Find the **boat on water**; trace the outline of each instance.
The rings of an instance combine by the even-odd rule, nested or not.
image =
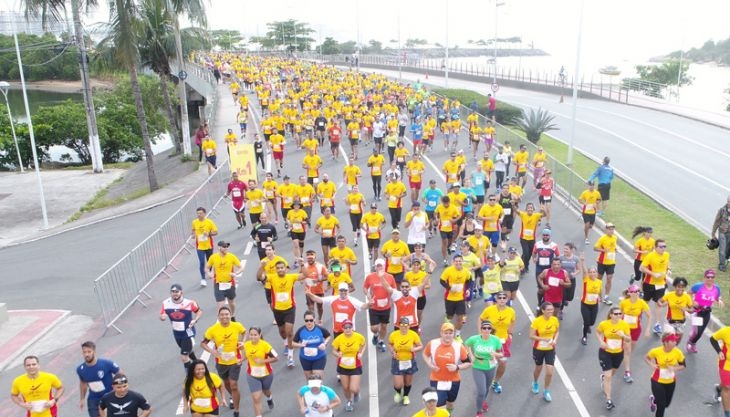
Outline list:
[[[614,66],[606,66],[602,67],[598,70],[600,74],[612,76],[615,76],[620,75],[621,71],[618,67]]]

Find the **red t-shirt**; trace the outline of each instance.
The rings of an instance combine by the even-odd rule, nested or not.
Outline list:
[[[557,273],[553,272],[551,268],[545,270],[546,274],[543,283],[549,287],[544,290],[544,301],[552,303],[562,303],[563,299],[563,287],[559,284],[565,281],[569,281],[566,271],[562,269]]]
[[[240,208],[244,204],[245,193],[248,187],[245,183],[239,180],[234,180],[229,183],[227,189],[233,203],[235,207]]]
[[[331,126],[328,131],[330,143],[339,143],[340,141],[341,134],[341,130],[340,128],[336,126]]]
[[[371,273],[365,278],[364,285],[365,292],[370,294],[370,298],[374,304],[371,308],[373,310],[384,311],[391,308],[391,300],[385,287],[383,286],[377,273]],[[394,277],[388,273],[384,273],[386,282],[391,288],[396,289],[396,283]]]

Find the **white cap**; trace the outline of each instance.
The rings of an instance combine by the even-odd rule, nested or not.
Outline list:
[[[381,258],[378,258],[374,263],[375,266],[380,265],[384,266],[385,264],[385,260]]]
[[[338,286],[338,290],[349,290],[349,285],[345,282],[340,282]]]
[[[424,394],[423,394],[422,398],[424,402],[433,401],[438,401],[438,394],[435,392],[428,392]]]
[[[310,379],[312,380],[308,380],[308,385],[310,388],[315,387],[321,388],[322,382],[320,379]]]

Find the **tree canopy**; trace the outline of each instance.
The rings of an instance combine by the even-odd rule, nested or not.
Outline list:
[[[268,50],[307,51],[311,49],[311,45],[316,41],[309,36],[316,31],[308,27],[308,23],[299,22],[293,19],[283,21],[278,21],[267,23],[268,30],[264,36],[257,36],[249,38],[251,43],[258,43],[263,48]]]
[[[721,65],[730,65],[730,36],[727,39],[718,41],[708,40],[699,48],[692,48],[687,51],[675,51],[669,54],[670,57],[675,58],[680,58],[680,56],[690,61],[699,63],[708,62],[715,62]]]

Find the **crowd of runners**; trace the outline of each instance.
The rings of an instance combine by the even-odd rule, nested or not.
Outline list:
[[[542,147],[531,156],[525,145],[513,148],[497,138],[493,118],[482,119],[474,112],[463,115],[461,103],[431,94],[422,85],[392,82],[382,75],[355,72],[296,60],[218,54],[198,56],[200,61],[219,70],[238,107],[238,133],[229,128],[225,143],[253,143],[260,180],[242,181],[234,172],[226,191],[237,226],[253,239],[260,264],[244,271],[241,260],[229,250],[231,242],[217,239],[218,226],[200,206],[190,228],[199,262],[200,287],[211,285],[217,311],[203,315],[198,303],[184,296],[182,286],[174,283],[158,314],[161,321],[169,321],[187,375],[180,383],[184,410],[193,416],[218,415],[226,406],[238,417],[242,414],[241,379],[246,379],[254,417],[275,406],[274,398],[296,396],[301,413],[311,417],[333,416],[333,410],[357,411],[368,342],[380,352],[373,360],[389,362],[395,404],[415,405],[414,417],[448,416],[453,410],[462,384],[473,384],[476,396],[459,402],[469,415],[484,416],[494,395],[523,383],[549,403],[557,346],[568,343],[597,346],[605,408],[611,411],[622,401],[611,394],[614,375],[627,384],[635,383],[631,360],[644,359],[653,373],[636,377],[646,385],[650,410],[661,417],[672,400],[677,378],[686,365],[685,354],[696,353],[713,307],[724,305],[712,268],[697,283],[672,275],[667,241],[653,237],[652,227],[638,226],[634,232],[634,273],[630,281],[613,279],[619,254],[614,224],[607,222],[599,239],[592,243],[588,235],[610,198],[611,161],[607,158],[579,196],[585,242],[554,242],[550,216],[556,184]],[[129,390],[127,377],[114,362],[96,357],[93,342],[83,344],[84,363],[77,368],[82,388],[79,406],[96,415],[149,415],[150,405],[141,394]],[[26,373],[13,382],[12,399],[33,417],[54,416],[63,387],[57,377],[39,371],[38,357],[25,358]],[[242,280],[259,280],[280,340],[262,333],[262,316],[235,317],[242,297],[236,290]],[[730,417],[730,364],[724,360],[730,338],[730,327],[715,332],[704,347],[719,352],[720,383],[716,391]],[[519,287],[527,285],[537,288],[534,317],[528,335],[513,336]],[[306,383],[295,393],[278,393],[273,380],[281,360],[287,368],[301,367]],[[582,337],[575,341],[559,338],[564,309],[574,300],[583,322]],[[512,345],[532,345],[533,379],[507,373],[509,360],[530,361],[512,356]],[[217,168],[218,149],[203,125],[195,137],[210,173]],[[426,184],[428,154],[445,151],[449,157]],[[438,334],[424,332],[424,310],[439,311]],[[658,334],[657,346],[647,352],[634,352],[639,338]],[[336,361],[336,383],[326,385],[325,368],[328,361]],[[356,313],[366,310],[370,329],[355,330]],[[413,387],[415,373],[429,372],[427,387]],[[360,259],[352,248],[366,244],[367,259]],[[471,309],[480,310],[477,322],[466,324]],[[306,296],[306,309],[296,309],[296,297]],[[347,163],[341,171],[328,166],[341,159]],[[288,260],[280,254],[290,244],[293,255]],[[355,265],[372,265],[361,274],[355,274]],[[291,155],[295,149],[305,151],[301,161]],[[318,235],[319,247],[306,237]],[[347,189],[337,196],[338,181]],[[34,388],[42,380],[42,395]]]

